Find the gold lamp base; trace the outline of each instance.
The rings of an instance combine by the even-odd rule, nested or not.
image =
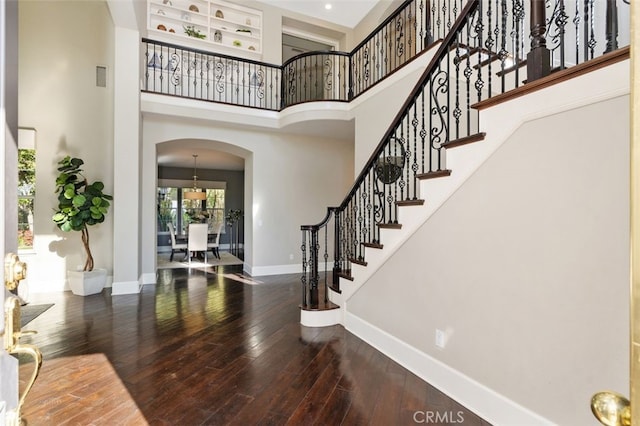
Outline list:
[[[631,426],[631,416],[630,401],[624,396],[612,391],[597,392],[591,399],[591,410],[600,423],[606,426]]]

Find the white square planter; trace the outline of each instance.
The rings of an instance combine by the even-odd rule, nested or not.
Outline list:
[[[103,289],[106,283],[107,273],[107,269],[95,269],[92,271],[68,271],[68,281],[71,291],[76,295],[85,296],[100,293]]]

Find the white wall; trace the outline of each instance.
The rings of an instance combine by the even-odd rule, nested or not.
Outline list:
[[[34,221],[35,235],[33,253],[22,255],[29,265],[29,291],[53,291],[64,289],[66,271],[84,263],[84,252],[79,233],[62,233],[50,219],[58,201],[54,193],[57,161],[66,155],[77,156],[85,161],[85,169],[88,180],[103,180],[106,193],[112,193],[113,187],[113,27],[106,3],[97,1],[86,2],[70,1],[28,1],[19,3],[19,31],[20,42],[19,65],[19,125],[37,129],[36,194]],[[106,267],[111,273],[113,262],[113,233],[112,218],[108,215],[105,222],[90,229],[92,251],[97,267]],[[96,65],[107,66],[107,88],[96,87]],[[137,73],[137,64],[131,71]]]
[[[434,55],[436,48],[431,50],[419,57],[399,71],[353,101],[353,114],[355,118],[355,167],[356,175],[360,172],[374,150],[381,141],[382,137],[405,102],[422,74],[428,62]]]
[[[196,141],[190,147],[207,146],[245,158],[245,269],[253,275],[265,275],[279,273],[294,273],[300,270],[301,225],[317,223],[323,218],[327,207],[341,202],[353,180],[353,143],[348,140],[306,136],[254,129],[247,126],[237,128],[225,127],[212,121],[196,121],[176,115],[164,116],[153,114],[143,116],[143,161],[146,166],[143,171],[143,196],[151,193],[151,200],[143,200],[143,204],[151,203],[155,207],[155,145],[167,141],[184,139]],[[155,210],[151,210],[154,216],[143,218],[143,244],[155,243]],[[143,261],[144,273],[148,273],[155,259],[155,251],[143,248],[143,257],[149,257],[149,261]]]
[[[348,302],[349,313],[486,387],[557,424],[598,424],[588,408],[591,395],[606,388],[626,394],[628,386],[629,287],[629,97],[619,97],[523,124],[467,181],[379,270]],[[447,344],[443,350],[434,346],[435,328],[447,332]],[[471,408],[481,415],[483,406]]]
[[[372,33],[372,31],[401,6],[404,0],[379,0],[376,4],[362,20],[358,24],[354,29],[354,44],[348,47],[348,50],[353,49],[357,44],[361,42]]]

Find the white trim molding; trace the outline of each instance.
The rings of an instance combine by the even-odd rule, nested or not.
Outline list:
[[[122,282],[112,282],[112,291],[111,296],[121,295],[132,294],[137,294],[141,292],[142,287],[138,281],[126,281]]]
[[[345,328],[369,344],[467,408],[491,424],[504,425],[554,425],[551,421],[533,412],[456,370],[449,366],[411,346],[386,332],[346,311],[345,316]]]

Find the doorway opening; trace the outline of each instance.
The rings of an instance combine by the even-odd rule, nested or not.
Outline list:
[[[284,63],[290,59],[300,54],[313,51],[330,51],[335,50],[335,45],[327,42],[312,40],[299,35],[294,35],[286,33],[282,33],[282,62]]]

